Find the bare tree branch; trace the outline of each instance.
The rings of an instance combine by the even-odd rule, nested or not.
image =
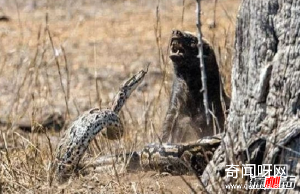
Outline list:
[[[202,84],[203,98],[203,103],[204,103],[207,126],[210,122],[210,117],[208,104],[208,100],[207,83],[207,79],[204,62],[203,53],[203,44],[202,40],[201,23],[201,0],[196,0],[197,4],[197,11],[196,9],[197,17],[196,24],[198,31],[197,35],[198,41],[198,52],[199,50],[198,56],[200,61],[201,77]]]

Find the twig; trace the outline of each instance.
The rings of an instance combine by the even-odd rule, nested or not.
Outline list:
[[[180,176],[180,177],[185,184],[190,188],[192,192],[196,194],[197,192],[196,191],[188,181],[181,175]],[[209,192],[204,192],[207,193]]]
[[[94,69],[95,77],[94,75],[95,80],[96,94],[96,98],[99,108],[101,108],[102,104],[102,100],[100,90],[99,92],[99,87],[97,75],[97,69],[96,71],[97,63],[97,51],[96,42],[96,38],[97,37],[93,36],[93,51],[94,65]],[[93,31],[96,31],[96,19],[95,14],[94,12],[93,19]]]
[[[184,29],[184,24],[183,26],[184,22],[184,18],[185,8],[185,0],[182,0],[182,11],[181,24],[182,29]]]
[[[18,22],[20,29],[20,38],[21,42],[20,40],[21,43],[19,46],[21,47],[22,46],[21,44],[23,44],[24,38],[23,26],[22,23],[20,13],[19,5],[17,0],[14,1],[16,6],[18,18]]]
[[[213,26],[215,29],[216,25],[216,8],[218,1],[219,0],[214,0],[214,4],[213,15]]]
[[[157,95],[156,98],[151,118],[153,118],[158,106],[158,103],[160,102],[159,98],[160,99],[162,92],[163,88],[167,93],[168,91],[168,90],[165,83],[167,78],[167,73],[166,69],[167,65],[167,58],[166,54],[165,56],[162,48],[161,39],[161,31],[162,31],[160,15],[160,0],[158,0],[156,8],[156,22],[154,28],[155,32],[156,44],[158,49],[159,65],[161,71],[163,76],[162,80],[160,84],[159,90]],[[170,44],[168,44],[167,51],[168,54],[170,48]]]
[[[65,98],[66,102],[66,108],[68,116],[69,119],[70,117],[69,107],[68,104],[70,96],[70,74],[68,61],[67,59],[65,50],[63,46],[61,44],[61,48],[62,50],[65,63],[65,67],[67,78],[67,89],[65,97],[66,99]]]
[[[78,106],[78,104],[76,98],[74,98],[73,101],[73,103],[76,109],[77,115],[78,117],[80,114],[80,110]]]
[[[197,4],[197,19],[196,24],[198,31],[198,48],[199,52],[198,56],[200,61],[201,77],[203,94],[203,103],[204,103],[207,126],[210,122],[210,116],[209,112],[208,99],[207,82],[207,78],[205,69],[203,53],[203,44],[202,40],[201,23],[201,5],[200,1],[202,0],[196,0]]]
[[[100,109],[102,107],[102,103],[101,94],[99,88],[98,79],[96,75],[95,74],[95,80],[96,94],[97,102]],[[95,73],[96,74],[96,70]]]
[[[35,151],[36,150],[40,153],[42,153],[40,149],[39,149],[29,140],[17,132],[12,132],[15,134],[31,145],[34,149],[35,147]]]
[[[2,135],[4,142],[6,158],[8,163],[8,165],[11,171],[12,175],[13,178],[18,182],[19,182],[18,178],[15,173],[12,167],[12,163],[10,157],[10,155],[8,151],[7,141],[6,140],[5,135],[3,132]]]
[[[226,9],[223,4],[221,4],[221,8],[222,8],[226,16],[229,20],[232,25],[235,25],[234,19],[232,18]]]
[[[155,35],[157,47],[158,47],[158,54],[160,67],[163,72],[163,68],[162,65],[163,65],[167,64],[165,63],[165,59],[161,44],[161,27],[160,10],[160,0],[158,0],[158,2],[156,8],[156,22],[154,28]]]
[[[61,87],[64,95],[66,107],[68,114],[69,116],[69,111],[67,95],[65,89],[63,85],[62,74],[61,75],[60,65],[58,59],[58,55],[56,54],[56,50],[54,46],[53,40],[51,35],[48,23],[48,12],[46,15],[46,30],[48,34],[49,39],[51,44],[52,50],[54,55],[55,63],[57,67],[59,75]],[[66,58],[65,59],[66,61]]]
[[[1,55],[3,55],[3,60],[1,60],[1,64],[2,64],[0,68],[0,76],[3,72],[3,70],[6,64],[7,58],[5,54],[6,54],[6,52],[3,42],[3,34],[1,34],[0,37],[0,47],[2,48],[1,51]]]
[[[114,172],[115,175],[118,183],[120,186],[120,178],[118,172],[116,168],[116,161],[114,160],[112,160],[112,165]],[[106,144],[108,147],[111,155],[113,155],[112,147],[108,140],[109,139],[105,139]]]

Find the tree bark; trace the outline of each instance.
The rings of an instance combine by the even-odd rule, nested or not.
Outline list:
[[[232,98],[229,115],[227,120],[226,131],[222,144],[215,153],[212,161],[203,174],[202,179],[210,191],[225,189],[224,185],[235,180],[226,178],[225,165],[236,164],[256,163],[257,165],[266,164],[287,164],[289,167],[289,175],[296,176],[296,185],[295,190],[288,190],[292,193],[300,190],[299,176],[300,172],[300,105],[300,0],[244,0],[240,8],[237,20],[237,24],[235,42],[235,55],[233,60],[232,79]],[[264,192],[276,192],[273,190],[260,190]],[[214,184],[216,180],[221,184]]]

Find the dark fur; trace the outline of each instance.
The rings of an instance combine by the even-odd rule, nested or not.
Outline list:
[[[163,127],[163,133],[162,142],[184,142],[194,140],[206,136],[213,135],[213,118],[207,127],[203,99],[203,95],[201,91],[202,87],[201,76],[198,54],[197,42],[198,42],[196,37],[190,34],[176,30],[174,30],[172,35],[171,44],[170,42],[171,52],[170,57],[173,63],[174,71],[174,79],[172,89],[172,93],[167,113]],[[220,97],[220,79],[218,66],[214,52],[210,45],[205,40],[203,46],[204,60],[207,77],[208,98],[210,110],[214,111],[216,117],[221,131],[223,130],[224,122],[224,112],[222,108]],[[178,49],[184,54],[182,55],[175,54]]]

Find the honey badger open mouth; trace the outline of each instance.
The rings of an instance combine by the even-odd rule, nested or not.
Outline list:
[[[181,40],[180,40],[181,38],[174,37],[173,39],[172,37],[171,44],[171,54],[176,55],[183,55],[185,52],[183,45]]]
[[[191,56],[191,55],[195,54],[195,57],[198,53],[197,46],[197,38],[195,37],[191,34],[177,30],[173,30],[171,39],[170,44],[170,57],[172,61],[178,61],[183,59],[187,56]]]

